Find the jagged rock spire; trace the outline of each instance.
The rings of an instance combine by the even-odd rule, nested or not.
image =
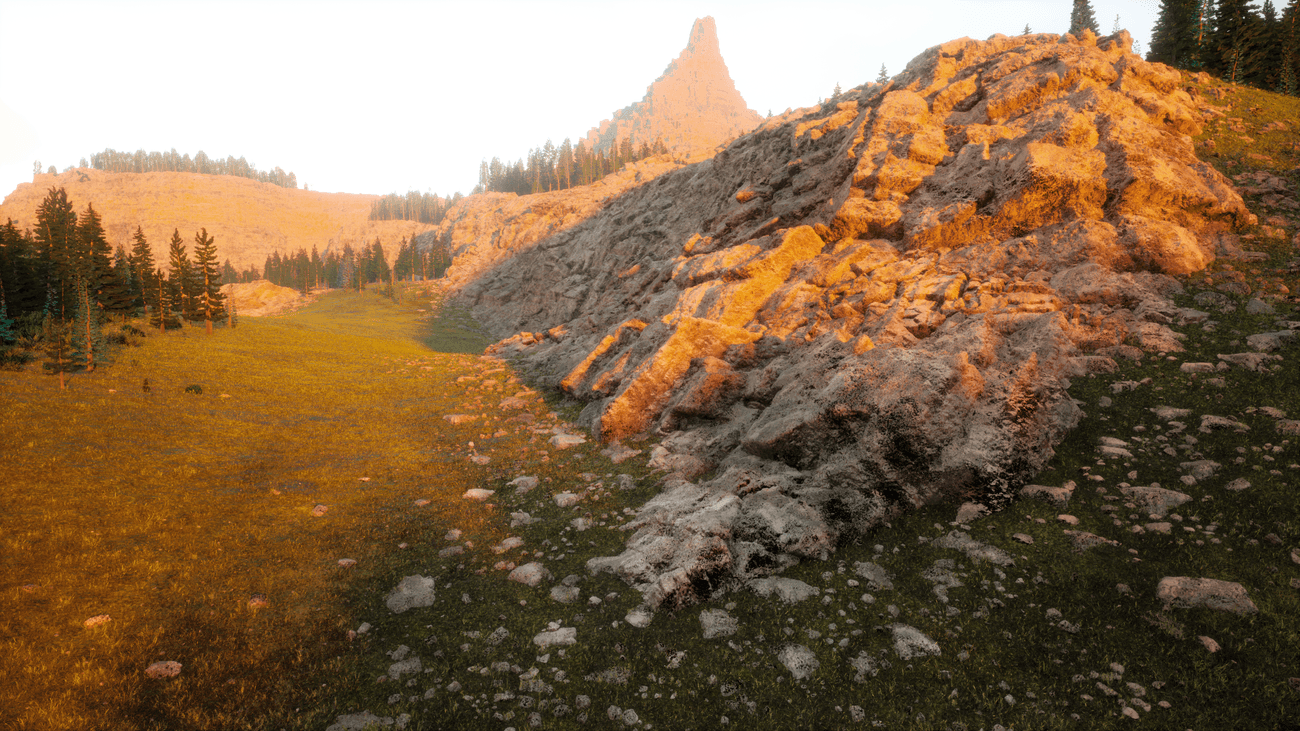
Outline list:
[[[761,116],[749,109],[733,82],[720,52],[715,21],[707,15],[695,21],[686,47],[657,80],[649,86],[643,100],[615,113],[612,118],[591,129],[583,143],[605,153],[629,135],[637,146],[660,139],[673,151],[712,148],[755,128],[762,122]]]

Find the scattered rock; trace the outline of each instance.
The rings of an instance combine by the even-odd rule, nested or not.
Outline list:
[[[1058,507],[1067,507],[1076,484],[1072,481],[1061,487],[1054,487],[1038,485],[1028,485],[1020,489],[1019,495],[1023,498],[1036,499],[1051,503]]]
[[[86,628],[92,628],[106,623],[112,620],[111,619],[110,615],[104,614],[97,615],[84,620],[83,625]]]
[[[855,573],[866,580],[870,588],[879,591],[888,591],[894,588],[891,578],[887,570],[873,562],[855,562],[854,567]]]
[[[802,680],[808,678],[819,669],[820,663],[815,654],[806,646],[797,644],[791,644],[784,647],[778,652],[778,659],[792,675],[795,680]]]
[[[182,664],[175,661],[159,661],[151,664],[144,670],[146,677],[153,679],[157,679],[174,677],[180,674],[182,669]]]
[[[549,443],[558,449],[566,449],[586,443],[586,439],[580,435],[566,434],[557,434],[550,438]]]
[[[577,504],[581,500],[581,496],[566,491],[554,495],[553,499],[557,506],[564,508],[571,507]]]
[[[338,565],[342,568],[350,568],[354,567],[357,563],[356,559],[348,558],[343,558],[338,560]]]
[[[539,479],[535,476],[519,476],[507,484],[515,487],[516,494],[526,494],[539,485]]]
[[[1222,647],[1215,640],[1207,636],[1199,636],[1198,639],[1208,652],[1215,653],[1219,651]]]
[[[936,547],[959,550],[974,560],[987,561],[1000,566],[1009,566],[1014,565],[1014,559],[1004,551],[998,548],[981,543],[971,538],[963,531],[951,531],[946,535],[937,539],[933,543]]]
[[[1146,514],[1158,517],[1163,517],[1171,510],[1191,500],[1191,496],[1187,494],[1152,486],[1146,487],[1135,487],[1121,488],[1121,492],[1130,500],[1138,505]]]
[[[616,464],[621,463],[627,459],[634,457],[642,453],[643,450],[633,449],[624,445],[620,441],[615,441],[607,448],[600,452]]]
[[[1032,536],[1022,533],[1015,533],[1012,537],[1016,540],[1022,543],[1027,544],[1033,544],[1034,541]]]
[[[486,500],[496,493],[494,492],[496,491],[482,488],[473,488],[466,491],[462,496],[465,499],[477,501],[481,502]]]
[[[386,598],[386,605],[393,613],[400,614],[412,608],[427,607],[434,603],[436,581],[432,578],[419,575],[411,575],[403,578],[396,588]]]
[[[453,425],[459,425],[472,422],[478,419],[479,415],[459,414],[451,414],[442,416],[444,420]]]
[[[908,625],[902,624],[895,624],[891,626],[895,650],[899,657],[905,660],[928,655],[941,655],[941,650],[938,644],[919,630]]]
[[[1166,607],[1205,608],[1242,614],[1252,614],[1258,611],[1247,595],[1245,588],[1238,583],[1206,578],[1176,577],[1163,577],[1157,587],[1157,598],[1161,600]]]
[[[702,627],[704,640],[713,638],[733,635],[737,630],[737,620],[729,615],[725,610],[719,609],[715,610],[704,610],[699,614]]]
[[[1226,484],[1225,489],[1238,492],[1250,488],[1251,484],[1250,482],[1243,478],[1237,478]]]
[[[393,726],[395,720],[391,717],[383,717],[375,715],[367,710],[356,714],[347,714],[338,716],[334,724],[327,727],[325,731],[367,731],[378,726],[385,727]]]
[[[533,641],[539,648],[544,649],[555,646],[567,646],[576,644],[576,628],[568,627],[562,627],[542,632],[534,637]]]
[[[1076,552],[1080,552],[1100,546],[1120,546],[1119,542],[1102,537],[1086,531],[1081,531],[1065,530],[1064,533],[1071,538],[1073,544]]]
[[[535,562],[531,562],[518,567],[511,571],[507,578],[512,581],[522,583],[531,587],[536,587],[545,579],[553,578],[551,574],[542,564]]]
[[[328,506],[321,504],[317,504],[312,508],[311,515],[314,517],[321,517],[325,515],[329,509]]]
[[[820,589],[799,580],[783,577],[758,578],[749,582],[749,587],[761,597],[766,598],[774,594],[786,604],[794,604],[805,600],[811,597],[820,595]]]
[[[524,545],[524,540],[519,537],[512,536],[505,539],[491,549],[494,554],[501,554],[518,547]]]
[[[977,503],[967,502],[960,506],[957,513],[955,522],[965,524],[972,522],[977,519],[986,515],[991,511],[985,506]]]

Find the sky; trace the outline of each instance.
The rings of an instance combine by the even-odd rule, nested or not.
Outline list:
[[[404,0],[261,0],[257,2],[0,0],[0,197],[32,179],[34,161],[63,170],[106,148],[242,157],[262,171],[280,167],[314,191],[380,194],[410,191],[469,194],[477,181],[479,162],[496,156],[509,163],[549,140],[578,139],[617,110],[642,99],[647,88],[685,47],[695,18],[715,17],[720,49],[736,87],[751,108],[764,115],[815,104],[839,85],[846,89],[876,79],[883,64],[891,76],[929,47],[957,38],[1038,32],[1064,33],[1068,29],[1072,0],[877,0],[777,2],[567,0],[444,2]],[[1119,23],[1146,50],[1160,0],[1090,0],[1103,35]]]

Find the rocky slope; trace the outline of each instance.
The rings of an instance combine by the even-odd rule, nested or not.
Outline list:
[[[714,18],[706,16],[695,21],[687,46],[648,89],[642,100],[615,113],[612,118],[591,129],[582,142],[590,148],[608,153],[620,140],[631,137],[636,144],[653,142],[659,138],[673,151],[711,149],[755,128],[763,121],[760,115],[749,108],[735,87],[720,52]]]
[[[141,226],[153,249],[155,259],[165,267],[170,237],[177,228],[190,248],[196,231],[204,227],[215,239],[221,260],[229,259],[237,270],[255,264],[259,269],[274,251],[285,253],[316,247],[322,253],[349,243],[354,247],[380,238],[390,256],[395,255],[399,239],[433,229],[432,225],[408,221],[368,221],[372,202],[381,196],[289,189],[240,177],[167,172],[145,173],[114,173],[85,168],[54,175],[41,174],[31,183],[21,184],[0,203],[0,222],[12,218],[20,229],[36,226],[36,211],[50,188],[64,187],[78,214],[91,202],[100,214],[111,246],[123,245],[130,251],[136,226]]]
[[[665,173],[609,202],[594,216],[564,228],[507,218],[461,247],[452,275],[480,321],[509,338],[496,345],[588,405],[581,418],[602,441],[653,430],[666,436],[654,463],[672,472],[663,492],[641,511],[624,554],[591,562],[590,569],[612,571],[639,588],[650,606],[691,604],[727,580],[771,574],[801,557],[824,557],[843,539],[869,529],[908,507],[952,498],[1005,499],[1038,471],[1081,413],[1064,391],[1070,377],[1114,369],[1116,356],[1182,349],[1169,324],[1185,316],[1166,296],[1180,285],[1168,275],[1198,271],[1231,246],[1232,231],[1256,222],[1225,178],[1195,157],[1190,136],[1199,133],[1203,113],[1174,70],[1139,59],[1124,32],[1103,38],[1044,35],[952,41],[924,52],[887,85],[865,86],[811,113],[746,135],[709,160]]]

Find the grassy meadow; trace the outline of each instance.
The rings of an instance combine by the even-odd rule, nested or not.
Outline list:
[[[1178,325],[1188,352],[1122,361],[1118,373],[1076,379],[1070,391],[1087,413],[1037,483],[1078,485],[1068,508],[1024,500],[969,525],[967,536],[1012,554],[1014,565],[997,567],[934,544],[954,530],[955,505],[929,506],[842,546],[827,562],[806,562],[783,573],[819,589],[815,597],[790,605],[734,586],[700,607],[659,614],[642,630],[626,623],[641,597],[613,577],[586,573],[587,558],[618,553],[629,534],[618,530],[655,491],[657,476],[647,472],[648,441],[628,442],[642,454],[615,465],[591,442],[562,451],[547,442],[568,427],[579,406],[537,389],[507,363],[479,356],[487,340],[465,314],[413,289],[395,303],[373,292],[329,292],[290,316],[242,319],[236,329],[150,333],[94,373],[73,375],[65,392],[34,364],[0,377],[0,729],[326,729],[344,715],[371,712],[383,727],[492,729],[659,728],[1107,729],[1133,723],[1157,729],[1285,728],[1300,717],[1300,571],[1288,552],[1300,547],[1300,436],[1287,434],[1271,409],[1300,420],[1300,344],[1290,343],[1270,370],[1188,374],[1179,365],[1248,350],[1244,338],[1296,313],[1295,214],[1253,193],[1246,197],[1263,224],[1241,241],[1269,258],[1248,263],[1222,260],[1188,280],[1179,305],[1211,312],[1215,326]],[[1213,122],[1199,141],[1218,141],[1211,163],[1233,176],[1267,170],[1300,191],[1300,151],[1269,120],[1300,118],[1296,103],[1261,92],[1233,88],[1219,103],[1242,120]],[[1242,583],[1259,610],[1253,615],[1162,607],[1154,592],[1162,576],[1210,577]],[[1154,483],[1192,495],[1161,533],[1119,490]],[[436,579],[434,605],[394,614],[384,596],[413,573]],[[940,644],[942,653],[903,660],[892,650],[892,624],[915,626]],[[821,668],[797,680],[776,658],[791,642],[812,648]],[[1114,544],[1078,553],[1063,532],[1062,512]],[[534,588],[505,579],[509,567],[538,560],[553,576]],[[1208,306],[1194,299],[1226,280],[1245,282],[1253,293]],[[700,614],[725,610],[737,622],[733,633],[704,639]],[[541,649],[533,638],[551,626],[576,628],[577,644]],[[943,562],[958,580],[942,603],[924,573]],[[856,567],[872,561],[892,575],[893,589],[871,588]],[[1133,458],[1100,458],[1097,443],[1106,436],[1126,440]],[[1199,415],[1231,417],[1249,429],[1198,432]],[[148,679],[144,669],[162,659],[182,663],[177,678]],[[1275,315],[1249,314],[1245,302],[1258,293],[1274,295]],[[1194,459],[1220,464],[1212,478],[1184,481]],[[1189,409],[1184,430],[1151,410],[1160,406]],[[1267,162],[1228,137],[1263,139]],[[538,476],[539,486],[521,494],[509,482],[522,475]],[[578,589],[571,604],[552,597],[558,585]],[[471,487],[496,491],[482,502],[462,498]],[[580,497],[576,506],[562,507],[552,498],[565,491]]]

